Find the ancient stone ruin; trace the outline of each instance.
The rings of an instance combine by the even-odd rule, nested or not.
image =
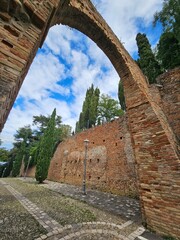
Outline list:
[[[145,78],[141,71],[124,48],[120,41],[115,35],[89,0],[80,1],[74,0],[1,0],[0,7],[0,129],[1,131],[23,81],[34,58],[38,48],[42,45],[50,27],[56,24],[64,24],[76,29],[87,35],[90,38],[103,50],[112,63],[123,82],[127,108],[128,120],[128,126],[131,136],[138,176],[138,185],[141,203],[143,221],[146,222],[148,227],[162,234],[176,236],[180,236],[180,206],[179,202],[180,190],[180,173],[179,146],[179,132],[178,123],[179,113],[175,104],[171,110],[171,104],[175,101],[173,92],[170,98],[161,97],[168,101],[162,105],[160,96],[163,95],[162,90],[156,91],[156,98],[154,93],[147,83]],[[180,78],[180,71],[177,69],[175,75],[167,75],[167,82],[176,82],[177,86]],[[176,99],[179,86],[174,93]],[[164,91],[169,91],[168,86]],[[169,118],[166,114],[170,111]]]

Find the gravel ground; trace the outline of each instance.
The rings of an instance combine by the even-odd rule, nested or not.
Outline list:
[[[25,183],[17,179],[11,178],[13,179],[2,179],[5,181],[30,200],[34,203],[44,211],[50,216],[64,226],[65,225],[74,224],[84,222],[99,221],[112,222],[116,224],[120,224],[124,222],[121,218],[108,213],[93,207],[83,202],[67,197],[55,192],[45,188],[35,183]]]
[[[46,233],[46,230],[36,221],[34,219],[15,198],[4,186],[0,185],[0,239],[3,240],[31,240],[40,236],[41,235]]]
[[[87,203],[67,197],[59,193],[50,190],[34,182],[24,182],[18,179],[12,178],[4,178],[3,181],[10,185],[24,196],[34,203],[42,210],[45,212],[52,218],[64,226],[67,225],[72,225],[73,229],[63,232],[63,237],[78,230],[78,225],[75,224],[79,223],[86,222],[107,222],[116,224],[120,225],[125,221],[118,216],[117,216],[89,205]],[[0,185],[1,186],[0,199],[0,203],[2,202],[4,204],[0,204],[0,230],[0,239],[4,240],[13,239],[18,240],[25,239],[29,240],[37,238],[41,234],[45,232],[35,219],[26,211],[23,207],[11,194],[5,187]],[[106,237],[101,234],[84,234],[78,237],[79,240],[104,239],[108,239],[114,240],[118,239],[114,236],[105,234]],[[138,224],[134,223],[129,226],[121,230],[121,232],[124,236],[128,236],[132,232],[137,229],[137,225]],[[101,229],[101,226],[95,226],[95,228],[100,227]]]

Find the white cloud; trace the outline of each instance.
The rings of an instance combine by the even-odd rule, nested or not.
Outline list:
[[[6,144],[13,139],[13,135],[18,128],[32,123],[32,116],[41,114],[45,115],[50,114],[56,106],[58,116],[61,115],[64,123],[74,126],[78,118],[80,112],[87,88],[93,83],[95,87],[99,87],[102,93],[108,94],[117,99],[117,88],[119,77],[112,65],[106,56],[97,46],[97,45],[76,30],[73,30],[68,27],[57,25],[51,28],[43,46],[43,50],[39,51],[32,65],[20,91],[17,103],[12,110],[1,136],[2,140]],[[143,27],[143,31],[150,27],[154,12],[159,10],[162,4],[162,0],[129,0],[123,1],[97,0],[93,0],[97,8],[118,37],[124,44],[127,50],[132,54],[137,50],[135,38],[137,33],[140,31],[139,26]],[[154,34],[149,34],[150,40],[155,43]]]
[[[60,94],[65,95],[69,94],[69,91],[61,86],[57,84],[57,82],[64,78],[65,74],[64,65],[60,63],[59,58],[55,56],[51,53],[49,52],[44,54],[40,53],[36,56],[27,76],[19,93],[19,96],[22,97],[30,99],[42,100],[41,99],[49,97],[49,91],[56,92]]]

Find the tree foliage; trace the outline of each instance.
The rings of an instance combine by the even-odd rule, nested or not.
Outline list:
[[[0,148],[0,162],[4,162],[7,163],[7,164],[0,166],[0,177],[2,177],[2,174],[4,178],[6,167],[7,169],[9,156],[9,151],[4,148]]]
[[[145,34],[138,33],[136,37],[137,44],[138,48],[139,59],[137,61],[138,64],[141,69],[146,77],[147,77],[150,84],[155,83],[156,81],[156,77],[160,74],[162,73],[161,68],[154,55],[152,51],[151,46]]]
[[[93,83],[91,86],[86,92],[85,100],[84,100],[82,108],[82,112],[80,113],[79,120],[76,124],[76,132],[78,132],[84,129],[85,128],[90,128],[94,125],[96,124],[97,116],[97,110],[99,99],[100,91],[98,88],[94,89]]]
[[[180,45],[178,42],[177,38],[175,37],[173,32],[165,32],[161,35],[160,40],[157,46],[158,50],[157,54],[157,58],[158,58],[162,65],[164,70],[172,69],[178,66],[180,66]]]
[[[119,81],[118,90],[118,94],[119,102],[121,106],[121,109],[125,111],[126,109],[125,98],[124,94],[124,90],[123,85],[121,80]]]
[[[35,175],[36,179],[39,183],[41,183],[47,178],[49,165],[50,165],[50,161],[53,153],[54,141],[55,122],[56,113],[56,109],[54,109],[54,110],[49,121],[46,129],[43,136],[42,137],[39,145],[39,149],[37,159],[36,171]]]
[[[26,139],[27,141],[26,137],[21,144],[20,149],[19,148],[15,157],[15,160],[13,164],[12,175],[14,177],[19,176],[20,172],[21,165],[23,160],[25,160],[26,154],[27,153],[26,146]]]
[[[35,165],[36,165],[37,159],[39,152],[39,148],[41,140],[46,130],[51,117],[52,116],[45,116],[41,115],[39,116],[34,116],[33,119],[33,123],[36,127],[37,128],[33,131],[30,125],[29,125],[19,128],[16,132],[14,136],[15,141],[13,142],[14,147],[6,157],[5,159],[9,162],[8,167],[5,175],[7,176],[9,175],[12,169],[12,175],[14,176],[18,176],[20,172],[20,168],[23,159],[25,165],[25,169],[27,166],[29,157],[31,156],[31,160],[29,166],[29,167]],[[53,147],[53,151],[55,151],[59,143],[60,142],[71,134],[71,127],[68,125],[62,124],[61,117],[57,115],[55,119],[55,129]],[[0,154],[6,152],[4,151],[0,149]],[[13,166],[13,171],[12,168],[12,164]]]
[[[30,153],[32,147],[37,144],[37,140],[35,134],[35,132],[31,129],[30,125],[28,125],[21,128],[19,128],[14,136],[15,137],[14,148],[14,149],[16,153],[14,162],[13,167],[12,175],[15,177],[19,175],[20,171],[21,163],[22,165],[22,159],[24,162],[26,168],[28,160],[29,159]],[[30,164],[30,166],[33,165],[33,159]]]
[[[100,123],[109,122],[115,117],[119,117],[119,116],[124,114],[124,111],[121,109],[120,108],[119,102],[113,99],[109,96],[104,94],[102,94],[99,101],[98,108],[98,122]]]
[[[180,1],[178,0],[164,0],[163,3],[163,7],[161,11],[155,13],[154,16],[154,22],[153,20],[154,27],[159,20],[162,24],[164,33],[165,32],[173,32],[175,37],[177,38],[178,42],[180,42]]]
[[[15,153],[14,149],[13,149],[9,151],[8,159],[8,163],[7,167],[6,167],[4,172],[3,177],[8,177],[10,175],[13,168],[13,162],[15,157]]]
[[[9,151],[4,148],[0,148],[0,161],[3,162],[7,162],[9,158]]]
[[[63,124],[62,125],[62,120],[61,116],[57,115],[56,114],[55,121],[55,135],[54,140],[55,138],[55,144],[62,141],[66,138],[71,135],[71,131],[72,129],[69,125]],[[38,130],[36,132],[36,137],[40,139],[40,138],[44,133],[47,128],[48,124],[50,120],[51,116],[47,116],[42,115],[38,116],[33,116],[33,124],[37,126],[38,128]]]
[[[160,12],[156,12],[154,16],[154,24],[155,26],[158,21],[162,24],[163,28],[163,32],[160,38],[159,42],[157,46],[157,57],[158,59],[161,63],[163,69],[165,70],[172,69],[175,67],[180,66],[180,13],[180,1],[178,0],[164,0],[162,9]]]
[[[39,134],[42,135],[46,129],[48,125],[49,121],[51,117],[52,116],[48,116],[40,115],[38,116],[33,116],[33,124],[37,126],[38,128]],[[62,117],[57,115],[56,114],[55,122],[55,126],[56,128],[60,128],[61,126],[62,121]]]
[[[100,98],[100,91],[97,87],[95,90],[93,85],[91,85],[91,87],[87,90],[84,102],[83,103],[82,111],[79,116],[79,121],[77,121],[76,126],[75,132],[79,132],[87,128],[91,128],[92,126],[99,125],[105,122],[109,122],[111,120],[115,117],[117,117],[123,114],[124,112],[120,107],[119,103],[115,100],[110,97],[110,96],[102,94]],[[122,98],[123,89],[121,88],[119,93]],[[125,102],[123,102],[123,106],[125,109]]]

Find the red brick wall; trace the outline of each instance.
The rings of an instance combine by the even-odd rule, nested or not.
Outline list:
[[[161,75],[157,80],[158,82],[162,87],[159,87],[159,90],[161,98],[162,103],[161,104],[163,110],[165,114],[168,119],[170,125],[173,130],[174,133],[179,140],[180,142],[180,68],[177,68],[172,70]]]
[[[73,136],[60,144],[55,153],[50,165],[48,178],[51,180],[68,183],[79,185],[82,185],[83,171],[83,164],[85,153],[84,141],[87,137],[89,141],[87,163],[87,185],[90,187],[125,195],[137,195],[136,182],[136,177],[134,167],[134,157],[131,142],[130,135],[127,129],[126,117],[122,117],[119,119],[114,121],[82,132]]]
[[[160,76],[158,81],[158,85],[148,86],[152,100],[152,101],[133,107],[132,105],[136,102],[132,93],[128,96],[129,100],[130,111],[128,111],[129,115],[131,129],[130,130],[133,137],[133,143],[137,165],[139,188],[141,203],[141,209],[143,213],[144,221],[150,229],[152,229],[163,235],[167,235],[175,237],[180,236],[180,203],[180,166],[179,153],[180,109],[179,105],[180,87],[180,69],[175,69]],[[154,105],[154,110],[156,111],[158,118],[154,118],[154,113],[150,108],[149,103]],[[160,119],[164,123],[160,126],[157,121]],[[138,98],[138,93],[135,94]]]

